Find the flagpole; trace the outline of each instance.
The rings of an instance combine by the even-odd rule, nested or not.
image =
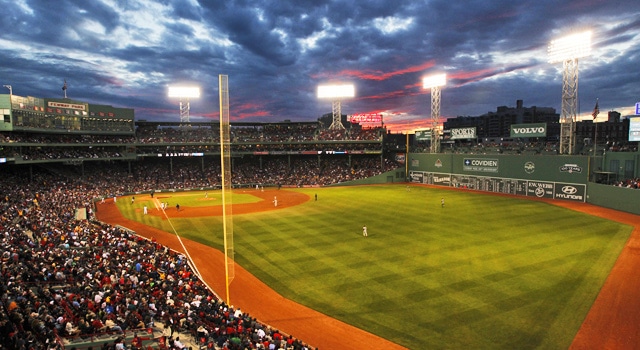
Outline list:
[[[595,117],[593,121],[595,125],[594,146],[594,157],[598,156],[597,155],[597,123],[595,119]]]
[[[592,114],[593,118],[593,122],[595,125],[594,144],[594,152],[593,156],[596,157],[597,155],[597,122],[596,120],[599,113],[599,108],[598,99],[596,99],[596,106],[595,104],[594,110]]]

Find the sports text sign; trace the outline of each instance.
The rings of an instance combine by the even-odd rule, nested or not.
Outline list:
[[[451,139],[453,140],[458,139],[475,139],[476,137],[476,127],[467,127],[465,128],[454,128],[450,130]]]

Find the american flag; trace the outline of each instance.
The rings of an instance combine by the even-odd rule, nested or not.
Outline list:
[[[593,119],[595,120],[597,116],[598,116],[600,112],[598,102],[597,100],[593,111],[592,114]]]
[[[67,83],[65,78],[64,83],[64,84],[62,88],[63,92],[65,90],[67,90]]]

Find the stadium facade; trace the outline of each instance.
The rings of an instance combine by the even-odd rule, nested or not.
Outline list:
[[[628,124],[610,111],[608,123],[601,123],[598,146],[592,142],[590,126],[578,126],[577,131],[582,129],[580,155],[557,155],[557,115],[552,108],[524,107],[519,99],[515,108],[498,107],[497,111],[476,118],[460,117],[445,122],[442,153],[429,154],[428,139],[420,139],[418,135],[394,135],[387,132],[383,125],[370,127],[348,123],[344,130],[330,130],[321,121],[301,123],[232,123],[231,154],[235,186],[252,186],[256,184],[294,186],[317,186],[366,182],[411,182],[510,194],[587,202],[638,214],[639,192],[610,185],[640,177],[640,156],[636,142],[625,142],[622,136]],[[215,173],[219,166],[220,142],[218,122],[189,123],[136,120],[134,110],[72,100],[0,95],[0,110],[4,118],[0,128],[0,164],[26,167],[30,173],[38,166],[61,172],[65,166],[81,176],[90,168],[117,168],[128,176],[135,175],[136,168],[160,167],[173,174],[177,167],[191,166],[202,172]],[[219,185],[217,176],[209,176],[191,187],[215,187]],[[274,163],[284,169],[279,176],[264,173]],[[123,194],[135,189],[122,187]]]

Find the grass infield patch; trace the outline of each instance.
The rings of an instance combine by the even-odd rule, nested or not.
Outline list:
[[[405,185],[385,185],[291,190],[307,193],[312,200],[294,207],[234,216],[234,236],[236,261],[282,295],[329,315],[412,349],[438,348],[511,349],[549,348],[568,348],[631,232],[631,227],[547,204],[518,198],[413,186],[408,191]],[[222,249],[222,226],[220,216],[184,219],[171,219],[171,223],[182,236]],[[172,232],[166,220],[144,215],[127,202],[119,201],[118,206],[126,217]],[[362,237],[362,225],[367,225],[369,237]]]

